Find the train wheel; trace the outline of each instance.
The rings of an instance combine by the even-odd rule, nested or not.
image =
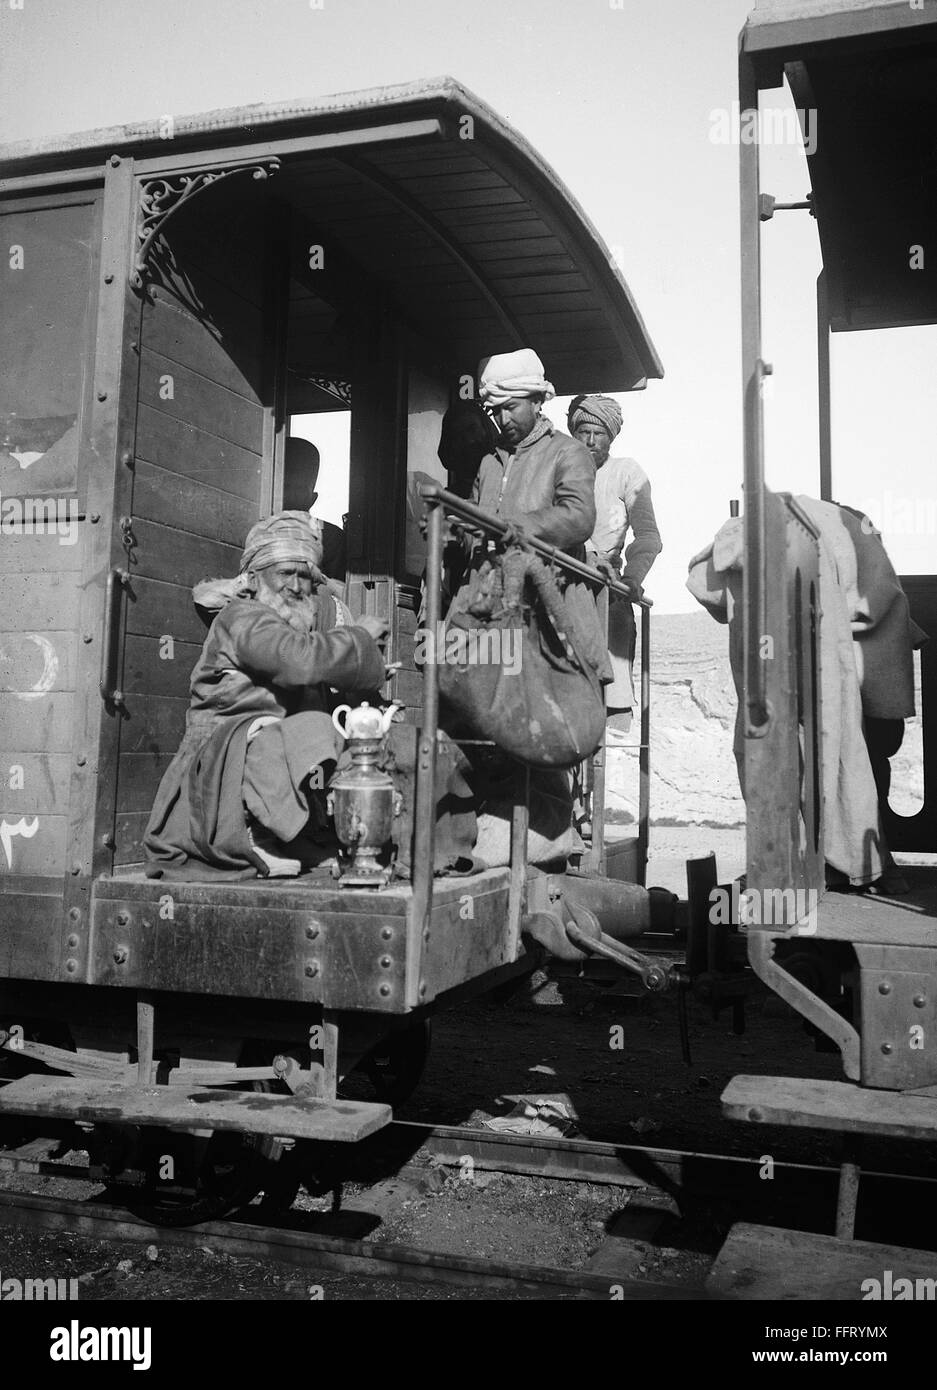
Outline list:
[[[143,1166],[149,1182],[141,1194],[126,1198],[126,1205],[136,1216],[155,1225],[178,1227],[219,1220],[250,1204],[262,1190],[265,1195],[261,1206],[268,1211],[288,1209],[300,1188],[300,1177],[294,1174],[293,1156],[275,1137],[215,1130],[209,1138],[178,1134],[170,1136],[165,1130],[141,1129],[135,1166]],[[247,1084],[245,1089],[266,1093],[287,1091],[279,1082],[259,1080]],[[240,1057],[240,1065],[265,1065],[270,1059],[251,1047]],[[182,1185],[191,1190],[177,1191]]]
[[[139,1129],[136,1150],[130,1165],[144,1170],[147,1180],[143,1189],[124,1196],[125,1205],[137,1217],[154,1225],[172,1227],[189,1226],[223,1218],[248,1205],[262,1189],[270,1190],[274,1184],[273,1174],[282,1155],[282,1145],[274,1138],[217,1130],[208,1137],[170,1133],[158,1128]]]
[[[421,1078],[428,1058],[431,1041],[431,1023],[429,1019],[418,1019],[381,1039],[356,1068],[367,1080],[377,1100],[395,1106],[402,1105],[415,1091]]]

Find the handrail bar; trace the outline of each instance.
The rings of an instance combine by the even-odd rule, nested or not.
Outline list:
[[[603,586],[645,609],[653,607],[653,601],[644,597],[636,598],[627,586],[609,578],[592,566],[569,555],[558,548],[529,536],[525,542],[536,552],[550,561],[598,586]],[[444,506],[447,511],[476,523],[494,536],[502,536],[509,530],[509,523],[486,512],[479,507],[447,491],[433,482],[421,485],[420,494],[425,501]]]

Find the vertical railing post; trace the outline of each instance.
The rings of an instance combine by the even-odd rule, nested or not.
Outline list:
[[[754,128],[757,137],[749,143],[740,142],[742,365],[744,438],[744,547],[743,583],[745,619],[744,644],[746,738],[764,735],[768,719],[765,685],[765,665],[760,656],[766,621],[764,449],[762,384],[768,370],[761,358],[761,249],[759,189],[759,90],[754,64],[743,52],[739,59],[739,104],[742,127]]]
[[[438,722],[438,653],[436,640],[441,619],[441,583],[443,515],[442,505],[430,498],[428,502],[425,624],[432,638],[427,646],[434,659],[424,663],[422,715],[418,738],[415,795],[411,914],[408,925],[407,974],[406,988],[407,1002],[412,1008],[421,1002],[420,987],[421,966],[425,934],[429,929],[432,901],[435,849],[436,798],[435,793]]]
[[[825,270],[821,271],[817,279],[817,338],[818,360],[818,414],[819,436],[820,497],[824,501],[832,501],[831,411],[831,376],[829,302]]]
[[[506,946],[508,961],[516,958],[520,938],[521,924],[526,906],[527,882],[527,857],[529,812],[530,768],[519,763],[515,770],[511,833],[508,929]]]
[[[582,866],[585,872],[592,874],[604,874],[606,867],[605,840],[605,806],[607,723],[606,719],[600,744],[592,757],[583,761],[578,768],[583,781],[583,803],[585,815],[591,826],[589,846],[582,859]],[[596,594],[597,611],[605,650],[608,651],[608,634],[610,603],[610,594],[607,586],[603,586]]]
[[[650,770],[650,608],[641,607],[641,692],[639,770],[639,816],[637,849],[636,882],[642,886],[646,886],[647,863],[649,840]]]

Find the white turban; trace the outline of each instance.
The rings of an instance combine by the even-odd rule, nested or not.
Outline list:
[[[524,348],[514,352],[495,355],[482,360],[479,366],[479,392],[482,403],[498,406],[511,399],[530,397],[540,395],[547,401],[556,395],[553,385],[546,380],[543,365],[539,357],[532,349]]]

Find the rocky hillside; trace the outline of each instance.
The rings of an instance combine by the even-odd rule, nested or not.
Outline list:
[[[652,615],[651,766],[651,818],[654,825],[732,827],[744,824],[744,804],[741,798],[732,747],[736,700],[728,659],[728,631],[702,611],[698,614]],[[907,724],[903,747],[893,762],[893,807],[901,814],[912,814],[921,804],[923,779],[921,727],[918,717]],[[608,803],[611,819],[627,822],[634,816],[637,800],[637,731],[635,727],[625,745],[608,748]]]

